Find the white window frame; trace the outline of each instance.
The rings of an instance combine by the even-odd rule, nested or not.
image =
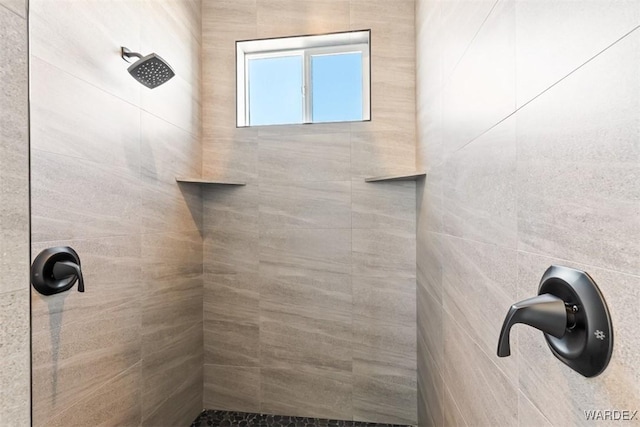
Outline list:
[[[360,53],[362,57],[362,121],[370,121],[370,30],[364,30],[331,34],[242,41],[236,42],[237,82],[236,102],[237,106],[237,127],[251,127],[249,113],[249,61],[255,59],[300,56],[302,61],[302,108],[303,114],[302,121],[295,124],[326,123],[324,122],[313,122],[312,99],[312,79],[311,60],[313,56]]]

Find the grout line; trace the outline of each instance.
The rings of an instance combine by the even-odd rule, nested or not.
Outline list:
[[[601,265],[588,263],[565,258],[541,252],[539,253],[511,247],[504,246],[494,243],[487,242],[465,237],[458,236],[451,234],[429,230],[426,232],[444,237],[448,237],[477,243],[502,248],[520,253],[529,254],[535,256],[559,260],[560,261],[567,262],[594,268],[605,271],[640,278],[640,274],[638,274],[613,268],[607,267]]]
[[[0,3],[0,9],[3,9],[14,15],[15,15],[23,20],[28,21],[28,14],[26,9],[25,11],[25,16],[22,15],[16,11],[8,7],[7,5]]]
[[[476,32],[472,38],[467,45],[464,51],[452,69],[450,73],[446,83],[443,82],[443,88],[447,86],[456,70],[475,40],[489,18],[495,8],[500,1],[501,0],[496,0],[495,2],[478,28]]]
[[[455,316],[446,309],[443,302],[443,326],[444,324],[445,316],[449,317],[453,323],[455,327],[459,329],[468,339],[472,343],[476,346],[488,361],[494,366],[510,385],[514,386],[514,388],[518,388],[518,379],[516,376],[516,384],[513,383],[511,376],[506,373],[501,367],[494,362],[492,356],[488,355],[484,348],[483,349],[484,344],[480,343],[469,334],[463,325],[458,322]],[[516,349],[511,357],[515,356],[517,353],[517,349]],[[516,358],[516,364],[518,359]]]
[[[166,119],[146,109],[141,105],[142,97],[141,91],[139,96],[140,105],[136,104],[117,95],[94,83],[72,73],[34,54],[30,54],[30,59],[35,58],[51,67],[55,68],[63,73],[96,89],[107,95],[117,99],[138,109],[156,118],[176,127],[195,138],[200,138],[201,136],[186,129],[181,126]],[[189,81],[180,76],[176,75],[175,77],[184,81],[188,86],[195,87]],[[202,106],[201,100],[199,100],[199,104]]]
[[[557,85],[589,63],[638,29],[640,25],[638,25],[594,55],[564,76],[536,95],[493,125],[451,153],[450,156],[460,151],[487,133],[491,130],[505,121],[514,115],[522,109]],[[440,166],[443,162],[435,166]]]
[[[518,388],[519,396],[520,396],[526,400],[549,424],[550,425],[554,425],[539,408],[530,400],[522,389]],[[518,421],[520,421],[520,415],[521,415],[518,411]]]

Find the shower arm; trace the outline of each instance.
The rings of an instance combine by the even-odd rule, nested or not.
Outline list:
[[[133,52],[129,49],[125,47],[121,47],[121,56],[125,61],[130,63],[131,61],[128,59],[132,57],[138,57],[136,58],[142,59],[143,57],[144,56],[139,53],[135,52]]]

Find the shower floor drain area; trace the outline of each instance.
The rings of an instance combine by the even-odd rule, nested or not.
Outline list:
[[[221,426],[226,427],[409,427],[402,425],[360,422],[356,421],[333,420],[302,417],[285,416],[251,413],[236,412],[213,410],[206,410],[200,414],[196,420],[192,423],[191,427],[217,427]]]

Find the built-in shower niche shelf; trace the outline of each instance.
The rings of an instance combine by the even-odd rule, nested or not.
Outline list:
[[[194,178],[176,177],[175,180],[179,183],[183,183],[205,185],[215,185],[238,186],[243,186],[247,183],[236,181],[229,181],[213,179],[199,178]]]
[[[381,176],[365,178],[365,182],[378,182],[401,181],[415,181],[418,179],[426,176],[426,172],[422,171],[412,171],[406,173]]]

